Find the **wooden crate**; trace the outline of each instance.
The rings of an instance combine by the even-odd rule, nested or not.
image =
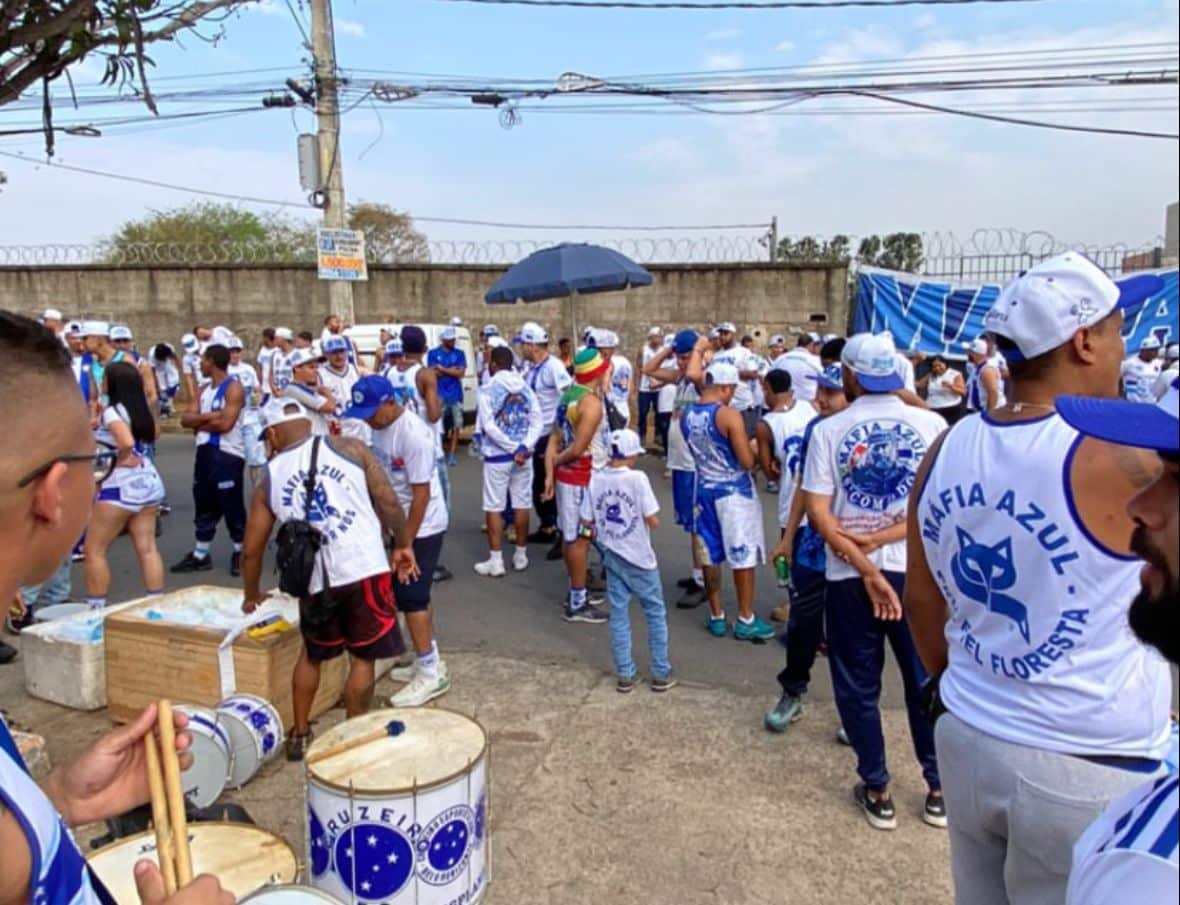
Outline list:
[[[241,592],[237,589],[200,586],[156,597],[107,618],[105,626],[105,649],[107,704],[111,719],[122,723],[134,718],[147,703],[162,698],[214,708],[224,697],[217,653],[225,632],[146,618],[149,608],[162,611],[211,595],[231,595],[240,603]],[[255,639],[243,634],[232,645],[236,691],[257,695],[271,702],[280,712],[286,731],[293,726],[291,678],[303,644],[297,626],[288,631]],[[312,708],[313,718],[339,702],[349,666],[345,655],[323,664],[320,683]]]

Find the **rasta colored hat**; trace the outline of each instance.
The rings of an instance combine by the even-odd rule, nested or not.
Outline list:
[[[591,383],[609,368],[609,361],[603,358],[596,348],[586,348],[576,353],[574,360],[574,376],[576,381],[581,384]]]

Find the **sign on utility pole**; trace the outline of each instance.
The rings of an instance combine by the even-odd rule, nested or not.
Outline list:
[[[323,228],[328,231],[343,230],[347,227],[339,132],[338,76],[336,62],[331,0],[310,0],[313,52],[315,60],[317,129],[319,139],[320,171],[324,180]],[[320,277],[328,280],[330,311],[349,324],[356,323],[351,281],[346,277],[325,277],[325,271],[321,264]],[[363,272],[363,244],[362,240],[362,268]]]
[[[364,232],[359,230],[339,230],[320,227],[317,231],[317,248],[318,274],[320,279],[351,282],[367,280],[367,270],[365,257],[365,241]]]

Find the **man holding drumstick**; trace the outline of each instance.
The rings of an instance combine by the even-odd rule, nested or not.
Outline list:
[[[0,460],[0,597],[10,601],[20,585],[44,581],[64,558],[86,525],[99,479],[113,468],[113,457],[95,447],[85,403],[78,391],[67,352],[52,332],[26,318],[0,311],[0,420],[20,442],[7,444]],[[67,829],[117,816],[149,800],[143,740],[158,719],[154,703],[131,723],[104,736],[71,763],[52,772],[40,787],[29,775],[6,725],[0,719],[0,903],[108,903],[112,898],[88,867]],[[233,898],[214,877],[202,875],[171,897],[165,896],[163,879],[154,862],[139,861],[134,873],[141,898],[146,905],[231,905]],[[185,751],[192,741],[182,730],[176,735],[178,750]],[[177,712],[176,727],[183,730],[188,720]],[[181,754],[181,767],[191,764],[191,755]]]

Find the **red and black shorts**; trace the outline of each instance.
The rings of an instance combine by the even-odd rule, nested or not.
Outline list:
[[[394,599],[391,573],[385,572],[342,587],[333,587],[314,597],[302,599],[300,605],[300,626],[309,658],[317,662],[333,659],[347,650],[352,656],[369,661],[400,655],[406,650],[397,622],[397,610]]]

